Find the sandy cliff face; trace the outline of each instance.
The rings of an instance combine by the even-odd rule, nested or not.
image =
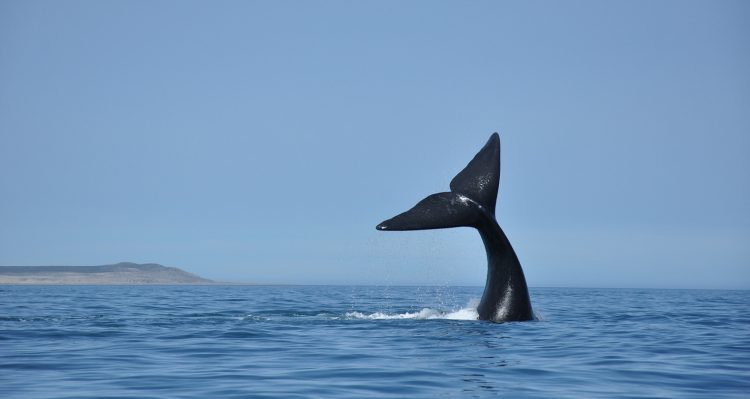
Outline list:
[[[153,264],[118,263],[113,265],[91,266],[0,266],[0,284],[203,284],[212,283],[212,280],[205,279],[177,268]]]

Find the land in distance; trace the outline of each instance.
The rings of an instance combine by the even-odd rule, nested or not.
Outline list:
[[[0,266],[0,284],[39,284],[62,285],[93,284],[210,284],[215,282],[192,274],[175,267],[168,267],[152,263],[140,264],[125,262],[115,264],[96,266]]]

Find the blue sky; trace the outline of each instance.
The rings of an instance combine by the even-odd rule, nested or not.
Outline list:
[[[742,1],[406,2],[375,2],[3,1],[0,12],[0,265],[96,265],[121,261],[156,262],[185,269],[213,279],[267,283],[338,284],[484,284],[485,254],[476,231],[466,229],[389,233],[375,231],[375,224],[407,209],[428,194],[442,191],[495,130],[502,135],[502,170],[497,216],[520,257],[530,286],[750,288],[750,4]]]

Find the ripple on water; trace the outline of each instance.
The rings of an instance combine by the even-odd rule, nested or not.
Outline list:
[[[395,398],[472,397],[568,398],[589,397],[745,397],[750,390],[750,318],[747,313],[750,297],[746,291],[532,289],[532,300],[540,321],[498,324],[478,321],[475,308],[481,287],[290,287],[228,286],[162,287],[12,287],[0,289],[0,363],[3,397],[217,397],[391,397]]]

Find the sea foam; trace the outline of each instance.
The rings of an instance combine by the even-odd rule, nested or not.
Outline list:
[[[357,311],[348,312],[344,315],[348,319],[381,320],[407,319],[428,320],[436,319],[455,320],[478,320],[477,305],[477,301],[472,301],[465,307],[457,310],[449,311],[445,311],[429,308],[424,308],[416,312],[392,313],[381,312],[365,313]]]

